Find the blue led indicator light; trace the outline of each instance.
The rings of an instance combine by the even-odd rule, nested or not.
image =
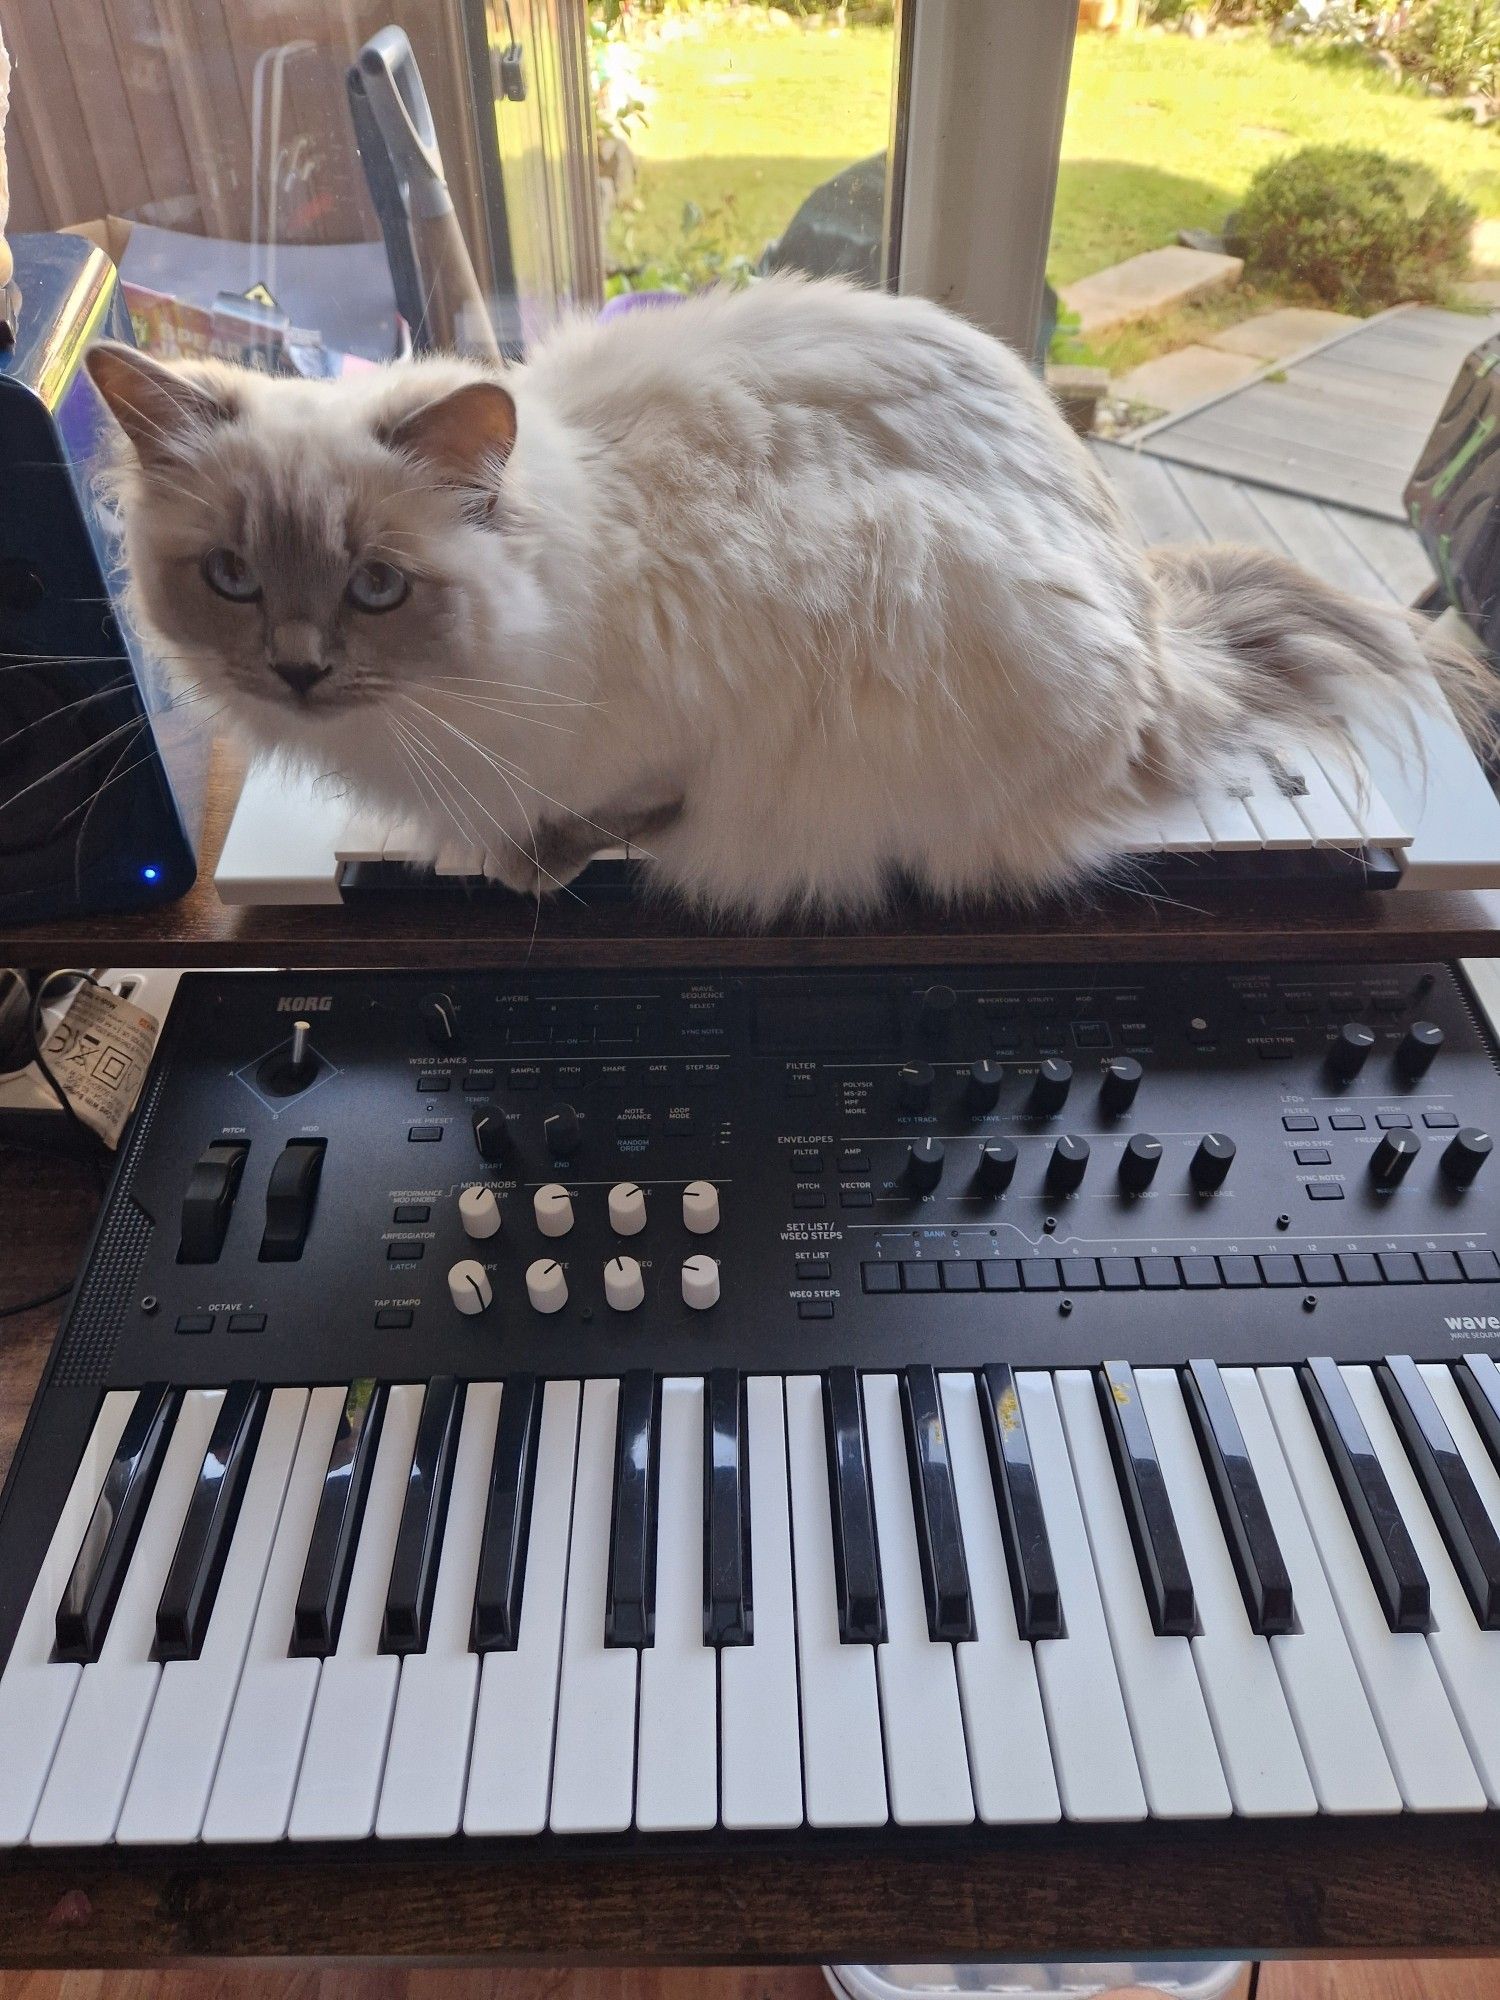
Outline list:
[[[143,880],[149,883],[154,882],[158,879],[159,871],[155,866],[148,865],[141,868],[141,875]]]

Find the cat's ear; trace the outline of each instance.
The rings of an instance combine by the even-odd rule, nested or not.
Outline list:
[[[516,409],[511,395],[500,383],[479,379],[415,410],[382,434],[391,448],[413,455],[436,472],[445,483],[485,490],[509,457],[516,437]]]
[[[150,467],[180,460],[210,426],[227,421],[236,413],[229,405],[184,374],[129,347],[103,341],[91,347],[85,360],[91,379],[143,462]]]

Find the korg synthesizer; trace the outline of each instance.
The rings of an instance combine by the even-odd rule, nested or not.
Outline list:
[[[1481,1810],[1500,1801],[1500,1283],[1491,1134],[1500,1105],[1495,1040],[1459,972],[1431,967],[758,974],[185,976],[0,1508],[0,1843],[45,1846],[654,1833],[733,1843],[750,1832],[1044,1822]]]

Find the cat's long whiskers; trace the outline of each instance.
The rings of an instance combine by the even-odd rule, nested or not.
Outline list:
[[[463,694],[457,691],[434,688],[423,682],[407,682],[407,687],[421,690],[440,700],[456,702],[532,726],[550,729],[559,733],[578,734],[566,725],[548,721],[540,717],[527,714],[514,706],[498,702],[487,701],[480,697]]]
[[[546,873],[542,865],[534,828],[521,803],[517,801],[525,819],[532,844],[530,852],[507,830],[469,789],[416,725],[409,721],[404,725],[407,731],[422,749],[428,761],[429,773],[434,764],[470,799],[503,837],[530,861],[538,874]],[[471,840],[475,839],[472,827],[466,829]],[[484,841],[475,841],[482,849]]]
[[[108,744],[127,732],[137,732],[149,726],[145,715],[137,715],[124,722],[54,766],[0,802],[0,810],[8,810],[40,787],[64,775],[78,764],[100,753]]]
[[[436,776],[429,768],[426,774],[426,781],[429,789],[437,800],[440,814],[445,812],[450,819],[455,819],[471,844],[483,851],[487,844],[479,837],[468,818],[449,793],[445,799],[436,792]],[[533,832],[533,852],[527,857],[531,860],[534,873],[537,879],[537,901],[538,905],[533,927],[532,940],[534,945],[537,924],[540,916],[540,877],[546,871],[542,869],[535,847],[535,838]],[[524,855],[526,851],[486,810],[486,816],[502,835]],[[426,743],[415,731],[414,725],[408,724],[402,732],[416,742]],[[431,759],[436,754],[428,746],[425,754]],[[387,716],[387,721],[400,727],[395,718]],[[530,831],[530,822],[528,817],[528,830]]]
[[[493,690],[511,690],[535,695],[540,706],[601,707],[605,704],[544,687],[539,684],[510,681],[487,676],[472,676],[440,674],[428,676],[429,683],[442,684],[474,685]]]

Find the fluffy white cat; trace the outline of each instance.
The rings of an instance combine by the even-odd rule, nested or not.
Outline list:
[[[1141,555],[1084,449],[1017,356],[933,303],[781,277],[744,291],[562,328],[507,373],[443,358],[313,384],[200,363],[169,367],[113,345],[92,350],[90,371],[130,441],[120,477],[134,615],[183,681],[222,695],[252,745],[342,775],[357,801],[485,851],[490,871],[526,891],[565,882],[611,836],[646,847],[655,877],[709,908],[762,917],[791,906],[857,911],[904,878],[943,898],[981,891],[1033,896],[1109,867],[1125,820],[1260,743],[1317,738],[1341,745],[1351,714],[1422,699],[1430,668],[1466,724],[1480,726],[1485,688],[1473,663],[1422,638],[1416,621],[1359,604],[1270,555],[1226,546]]]

